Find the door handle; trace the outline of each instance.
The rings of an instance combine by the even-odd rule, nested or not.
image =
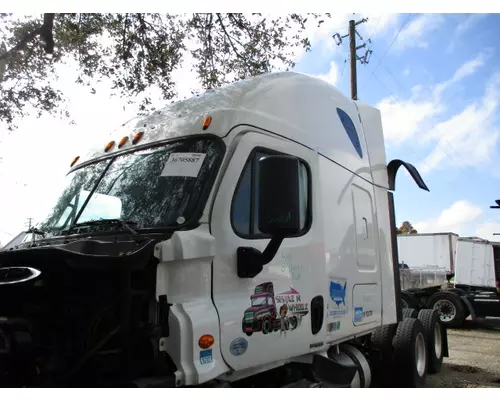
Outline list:
[[[367,240],[368,238],[368,229],[367,220],[364,216],[362,219],[364,222],[363,226],[364,234],[364,239]]]

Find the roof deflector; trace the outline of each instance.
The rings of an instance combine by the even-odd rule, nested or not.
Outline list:
[[[395,191],[395,185],[396,175],[398,170],[401,165],[405,167],[419,188],[426,191],[430,191],[418,171],[412,164],[405,162],[401,160],[395,159],[390,162],[387,167],[388,178],[389,182],[389,190]]]

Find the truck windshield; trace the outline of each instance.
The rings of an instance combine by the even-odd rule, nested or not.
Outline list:
[[[253,307],[254,306],[260,306],[265,304],[267,299],[267,297],[256,297],[258,298],[253,298],[251,303]]]
[[[217,172],[223,153],[221,143],[211,138],[191,138],[125,154],[99,161],[81,168],[68,175],[66,186],[47,219],[38,228],[52,235],[60,234],[75,224],[81,225],[86,222],[104,219],[120,219],[134,222],[134,229],[153,228],[176,228],[190,220],[205,196],[212,177]]]

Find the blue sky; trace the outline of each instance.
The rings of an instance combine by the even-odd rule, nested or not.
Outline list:
[[[421,231],[454,231],[463,235],[478,235],[489,238],[494,231],[500,232],[500,213],[489,209],[495,198],[500,198],[500,170],[496,165],[499,153],[498,136],[500,131],[498,103],[500,99],[499,74],[500,56],[497,44],[500,31],[500,15],[460,14],[406,14],[392,15],[382,28],[376,21],[388,15],[372,15],[372,26],[359,25],[358,31],[366,41],[375,29],[370,46],[373,53],[368,65],[358,64],[358,95],[360,100],[379,107],[382,112],[388,159],[400,158],[417,166],[430,189],[430,193],[419,190],[406,174],[401,174],[397,179],[396,202],[398,223],[408,219]],[[343,71],[344,61],[348,55],[348,41],[325,53],[325,43],[318,43],[297,65],[297,71],[328,77],[349,97],[350,93],[349,63]],[[358,20],[363,14],[355,14],[354,19]],[[339,34],[346,34],[346,26]]]
[[[452,231],[464,235],[475,235],[492,239],[492,232],[500,232],[500,212],[488,208],[500,195],[500,172],[495,162],[499,154],[500,55],[497,46],[500,28],[500,15],[359,13],[353,14],[335,14],[319,28],[313,24],[307,29],[313,46],[311,53],[297,53],[297,71],[319,76],[336,85],[349,97],[349,64],[344,62],[348,54],[348,41],[337,47],[331,37],[334,32],[347,33],[348,19],[370,18],[367,23],[358,26],[358,31],[365,40],[371,37],[373,54],[367,67],[358,63],[358,93],[360,100],[381,108],[389,159],[400,158],[418,167],[430,189],[430,193],[422,191],[404,174],[399,175],[396,191],[397,223],[409,219],[420,232]],[[10,191],[11,196],[0,196],[0,242],[4,243],[23,228],[26,217],[42,218],[59,192],[60,185],[72,159],[93,144],[104,145],[108,133],[133,116],[133,111],[122,99],[112,98],[104,82],[95,96],[75,83],[75,66],[67,65],[59,69],[60,80],[54,84],[64,87],[71,100],[70,111],[78,124],[45,115],[41,118],[29,117],[20,122],[18,130],[10,135],[0,128],[0,179],[3,191]],[[195,85],[195,74],[186,68],[175,72],[180,98],[185,97]],[[37,160],[44,167],[28,168],[29,160]],[[184,64],[189,66],[189,57]]]

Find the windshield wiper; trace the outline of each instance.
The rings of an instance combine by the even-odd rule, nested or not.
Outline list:
[[[74,224],[68,229],[68,233],[75,228],[85,226],[99,225],[112,224],[118,224],[120,225],[134,235],[138,235],[138,232],[133,229],[130,225],[137,225],[137,222],[133,221],[127,221],[120,219],[100,219],[98,220],[93,220]]]

